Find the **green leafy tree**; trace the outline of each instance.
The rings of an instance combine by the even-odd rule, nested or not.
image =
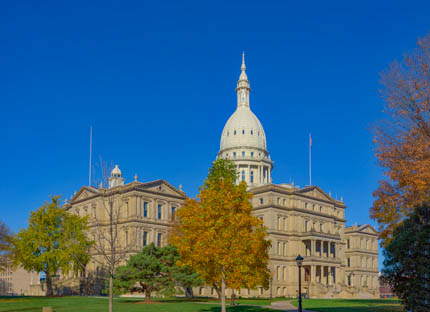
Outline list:
[[[60,207],[60,196],[52,196],[50,202],[47,202],[37,210],[31,213],[28,227],[20,231],[13,240],[12,252],[15,265],[21,265],[28,271],[33,270],[37,272],[44,272],[46,276],[46,296],[53,296],[53,290],[52,279],[60,270],[66,274],[71,270],[78,271],[83,269],[89,260],[89,251],[92,245],[91,241],[87,239],[86,233],[88,229],[86,219],[69,213]]]
[[[9,229],[1,220],[0,222],[0,271],[4,270],[8,265],[11,240],[11,234]]]
[[[421,312],[430,311],[430,204],[428,203],[420,207],[416,208],[412,214],[401,223],[394,231],[392,239],[384,251],[384,268],[382,271],[382,279],[390,284],[394,292],[402,301],[407,311]]]
[[[256,288],[259,284],[267,289],[269,280],[268,259],[268,252],[271,242],[266,240],[267,234],[261,220],[251,214],[253,209],[250,199],[253,195],[247,192],[247,186],[245,182],[236,184],[237,173],[233,163],[224,159],[217,159],[209,170],[209,174],[201,188],[197,199],[188,199],[184,207],[177,211],[180,222],[178,226],[171,234],[170,242],[177,247],[182,258],[179,264],[187,265],[200,274],[205,283],[214,287],[217,291],[221,300],[222,311],[226,312],[225,299],[225,292],[226,286],[237,290],[241,287]]]

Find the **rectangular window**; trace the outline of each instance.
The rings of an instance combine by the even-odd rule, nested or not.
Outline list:
[[[125,231],[125,245],[128,246],[128,231]]]
[[[171,207],[171,214],[173,221],[175,219],[176,207]]]
[[[242,157],[245,157],[245,153],[246,152],[242,151]]]
[[[157,246],[160,247],[161,247],[162,239],[162,234],[160,233],[158,233],[157,238]]]
[[[304,208],[307,209],[308,205],[308,203],[304,203]]]
[[[162,218],[162,205],[160,204],[158,204],[157,213],[157,218],[160,219]]]
[[[236,152],[233,152],[233,157],[236,158]]]
[[[306,219],[304,222],[304,231],[307,232],[308,228],[308,222]]]
[[[251,184],[254,183],[254,173],[252,170],[250,173],[250,182]]]
[[[260,204],[263,204],[264,202],[263,198],[260,198]]]
[[[347,249],[350,249],[350,241],[348,238],[347,243]]]
[[[351,258],[347,258],[347,267],[349,268],[351,264],[350,259]]]
[[[251,154],[251,157],[254,157],[254,152],[249,153]]]
[[[148,234],[145,230],[143,233],[142,241],[142,245],[145,246],[147,245],[147,238]]]
[[[148,216],[148,202],[144,202],[143,205],[143,216],[146,217]]]

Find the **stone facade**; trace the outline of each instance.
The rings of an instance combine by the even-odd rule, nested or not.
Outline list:
[[[35,272],[29,272],[21,267],[14,269],[12,267],[8,267],[5,271],[0,271],[0,296],[10,296],[31,295],[30,290],[30,284],[39,284],[40,282],[39,274]]]
[[[163,180],[159,180],[143,183],[136,180],[124,185],[124,181],[117,165],[112,172],[109,183],[111,187],[107,189],[83,186],[65,206],[68,211],[83,216],[89,216],[89,226],[91,235],[98,244],[98,231],[108,228],[107,200],[112,200],[112,207],[118,212],[118,240],[119,250],[124,251],[130,255],[140,252],[143,246],[153,243],[157,246],[163,246],[167,245],[168,234],[174,220],[176,211],[183,205],[186,198],[185,193]],[[92,261],[88,266],[88,271],[97,271],[101,265],[96,261]],[[101,255],[94,251],[92,256],[100,259]],[[118,184],[115,178],[123,182]]]
[[[356,289],[360,292],[360,296],[365,296],[366,292],[378,297],[379,293],[378,260],[378,247],[377,232],[371,225],[355,225],[350,227],[345,228],[345,234],[346,246],[345,253],[346,265],[345,272],[347,285]]]

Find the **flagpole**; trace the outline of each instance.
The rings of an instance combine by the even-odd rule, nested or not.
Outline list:
[[[312,185],[311,174],[311,155],[312,143],[311,132],[309,135],[309,183],[310,187]]]
[[[91,160],[92,156],[92,124],[90,127],[90,141],[89,158],[89,181],[88,185],[91,186],[91,168],[92,158]]]

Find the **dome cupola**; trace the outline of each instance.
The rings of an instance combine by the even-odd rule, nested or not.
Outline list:
[[[273,165],[267,150],[265,132],[259,120],[250,108],[250,94],[251,90],[246,71],[244,52],[242,58],[241,74],[240,74],[236,89],[237,97],[237,107],[235,111],[228,120],[223,129],[218,157],[226,158],[232,160],[237,166],[240,180],[245,180],[250,186],[271,183],[270,175]]]
[[[122,173],[118,165],[115,165],[111,172],[111,176],[109,178],[109,188],[112,188],[118,186],[124,185],[124,178],[122,177]]]

